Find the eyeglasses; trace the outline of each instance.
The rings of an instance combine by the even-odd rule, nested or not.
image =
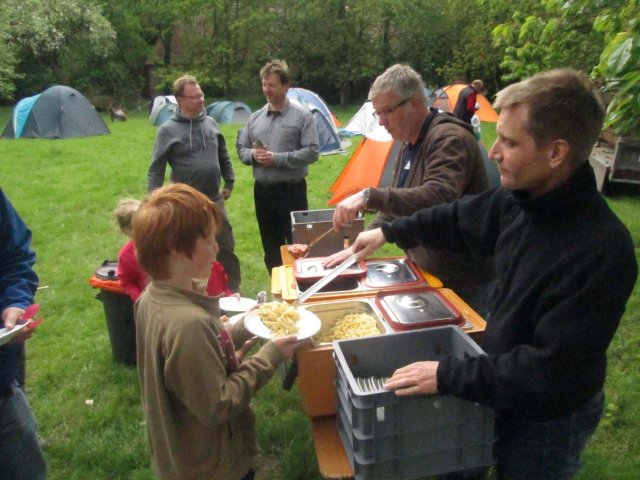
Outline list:
[[[413,97],[408,97],[401,101],[395,105],[384,110],[380,112],[374,110],[373,114],[374,118],[387,117],[390,115],[399,108],[408,102]]]
[[[183,95],[180,97],[186,98],[192,100],[200,100],[204,99],[204,94],[198,94],[200,95],[195,95],[191,96]]]

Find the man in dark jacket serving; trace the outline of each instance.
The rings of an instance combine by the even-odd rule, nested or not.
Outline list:
[[[388,241],[405,248],[420,245],[486,255],[495,253],[497,284],[491,296],[483,348],[489,355],[461,360],[447,358],[439,362],[420,362],[398,369],[385,386],[400,395],[439,392],[490,405],[498,411],[496,455],[499,479],[570,479],[580,468],[580,454],[597,426],[603,411],[606,351],[620,321],[637,277],[637,264],[630,234],[598,192],[588,157],[602,127],[604,112],[584,76],[572,70],[564,69],[541,73],[499,92],[495,106],[500,111],[497,139],[489,154],[499,165],[501,186],[478,195],[429,208],[361,234],[353,245],[361,258],[368,255]]]

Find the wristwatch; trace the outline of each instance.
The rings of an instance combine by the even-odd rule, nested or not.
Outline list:
[[[365,207],[368,205],[369,200],[370,196],[371,188],[367,188],[362,191],[362,196],[364,201]]]

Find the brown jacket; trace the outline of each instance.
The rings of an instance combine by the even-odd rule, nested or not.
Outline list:
[[[235,372],[227,374],[224,355],[217,337],[223,328],[219,318],[218,298],[179,289],[152,280],[135,305],[137,352],[137,364],[152,465],[157,476],[164,480],[239,480],[248,472],[257,449],[255,434],[255,418],[250,402],[256,391],[266,384],[283,358],[278,348],[271,342],[267,343],[254,355],[242,362]],[[251,336],[244,328],[243,322],[239,322],[230,330],[236,347]]]
[[[377,228],[384,222],[402,216],[408,216],[420,210],[437,204],[450,202],[465,195],[476,194],[486,190],[489,186],[487,174],[478,143],[469,126],[449,114],[438,113],[422,138],[418,140],[420,147],[411,164],[405,188],[390,187],[371,189],[367,209],[379,212],[367,229]],[[468,255],[417,247],[407,251],[408,256],[422,268],[440,278],[446,287],[451,288],[465,298],[464,293],[478,285],[487,283],[492,277],[492,263],[486,260],[479,261]],[[397,185],[401,167],[401,160],[407,145],[405,144],[400,151],[395,166],[393,185]]]

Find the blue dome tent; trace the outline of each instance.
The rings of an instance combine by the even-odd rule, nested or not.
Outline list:
[[[318,95],[311,91],[301,88],[295,87],[289,89],[287,95],[290,100],[294,101],[308,109],[313,115],[317,127],[321,154],[329,154],[336,153],[341,151],[341,144],[339,135],[331,113],[323,100]]]

